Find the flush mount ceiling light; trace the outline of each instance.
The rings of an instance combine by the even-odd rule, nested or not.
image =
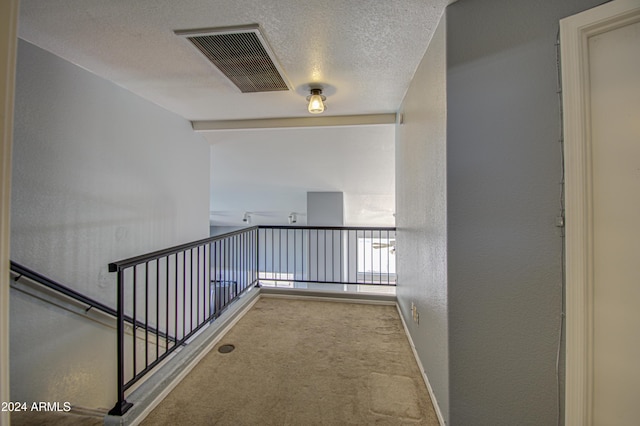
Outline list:
[[[319,114],[325,112],[325,107],[324,102],[326,99],[326,97],[322,95],[322,89],[318,88],[312,88],[310,91],[310,95],[306,98],[309,103],[308,106],[308,111],[313,114]]]

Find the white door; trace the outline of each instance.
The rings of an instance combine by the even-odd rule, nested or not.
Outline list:
[[[585,417],[578,422],[567,413],[567,424],[619,425],[640,425],[640,0],[614,2],[588,12],[589,20],[581,22],[581,65],[576,69],[582,76],[581,101],[579,105],[564,105],[570,115],[581,109],[583,131],[581,139],[567,141],[567,150],[573,149],[572,144],[582,144],[580,155],[571,154],[568,163],[582,161],[582,177],[574,175],[567,184],[567,192],[584,191],[583,198],[574,206],[567,197],[567,225],[578,216],[581,229],[567,229],[567,267],[573,255],[576,241],[583,245],[582,276],[567,273],[567,308],[577,302],[569,288],[577,284],[585,294],[578,296],[586,312],[583,318],[567,315],[567,375],[576,356],[583,356],[586,377],[583,383]],[[577,319],[585,340],[582,348],[570,345],[570,333],[574,333]],[[578,232],[582,233],[582,239],[569,240]],[[567,381],[567,394],[574,390],[568,388],[577,384]],[[573,163],[569,165],[568,174],[575,172]],[[622,4],[627,9],[620,13]]]

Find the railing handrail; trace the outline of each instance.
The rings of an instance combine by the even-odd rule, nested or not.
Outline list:
[[[106,305],[100,302],[59,283],[14,261],[10,261],[10,270],[19,275],[17,279],[22,277],[26,277],[37,283],[60,293],[81,303],[88,305],[87,311],[94,308],[117,319],[118,315],[117,310]],[[123,319],[128,323],[133,324],[135,320],[126,314]],[[166,337],[173,340],[165,335],[165,333],[157,331],[153,328],[149,328],[151,331],[156,332],[162,337]],[[136,320],[135,324],[137,328],[145,326],[141,321]]]
[[[355,226],[309,226],[299,225],[261,225],[257,228],[264,229],[298,229],[321,230],[333,230],[356,231],[367,231],[371,230],[378,231],[396,231],[396,227]]]
[[[108,264],[109,272],[115,272],[132,266],[161,258],[215,241],[230,237],[254,229],[298,229],[321,230],[343,230],[348,231],[352,230],[359,231],[359,230],[366,231],[370,230],[381,231],[396,231],[396,227],[374,227],[352,226],[304,226],[270,225],[262,225],[258,226],[248,227],[226,233],[191,242],[133,257],[110,263]]]
[[[136,265],[161,258],[209,243],[243,233],[250,230],[259,228],[257,226],[238,229],[234,231],[183,244],[133,257],[110,263],[108,266],[109,272],[115,272]]]

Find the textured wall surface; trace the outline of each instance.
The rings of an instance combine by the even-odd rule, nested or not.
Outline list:
[[[555,425],[558,418],[557,378],[555,369],[562,307],[562,240],[553,220],[560,212],[561,181],[560,124],[557,95],[556,42],[559,19],[584,10],[602,2],[590,0],[544,1],[460,0],[447,8],[447,186],[450,389],[450,424],[455,425]]]
[[[11,249],[12,259],[110,306],[115,306],[115,276],[106,271],[109,262],[209,236],[209,146],[193,132],[187,121],[122,89],[24,41],[20,41],[18,54],[13,165]],[[80,386],[112,383],[106,372],[115,353],[108,350],[97,353],[103,358],[94,359],[94,367],[75,371],[77,375],[90,375],[82,380],[61,374],[70,358],[54,354],[85,351],[85,347],[104,347],[99,334],[87,332],[87,327],[66,327],[76,321],[63,313],[36,308],[20,309],[28,302],[16,299],[12,306],[11,376],[16,397],[27,398],[36,396],[41,400],[62,400],[70,395],[85,395],[81,405],[105,406],[99,396]],[[39,381],[29,383],[30,388],[22,388],[21,375],[33,374],[32,368],[40,368]],[[55,317],[61,320],[55,328],[60,334],[44,334],[37,324],[46,322],[48,328]],[[83,340],[80,335],[96,339]],[[46,353],[54,355],[45,361]]]
[[[74,406],[96,409],[111,409],[115,403],[117,380],[116,337],[115,328],[86,318],[11,288],[11,342],[10,353],[11,375],[11,400],[30,403],[34,401],[71,402]]]
[[[398,126],[396,141],[397,204],[398,254],[398,281],[397,294],[401,310],[433,390],[442,415],[447,418],[449,401],[448,366],[446,224],[446,133],[445,66],[445,23],[442,19],[409,88],[401,109],[405,123]],[[413,322],[411,311],[412,301],[418,307],[419,323]]]
[[[209,146],[191,130],[189,122],[22,40],[19,45],[16,97],[14,164],[12,203],[12,256],[14,260],[112,305],[114,300],[114,277],[107,273],[108,262],[208,236]]]

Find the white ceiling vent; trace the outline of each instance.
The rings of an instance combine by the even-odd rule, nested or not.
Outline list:
[[[285,91],[290,89],[281,67],[263,35],[260,32],[258,24],[245,26],[175,31],[176,35],[186,38],[230,80],[244,93],[257,92]]]

